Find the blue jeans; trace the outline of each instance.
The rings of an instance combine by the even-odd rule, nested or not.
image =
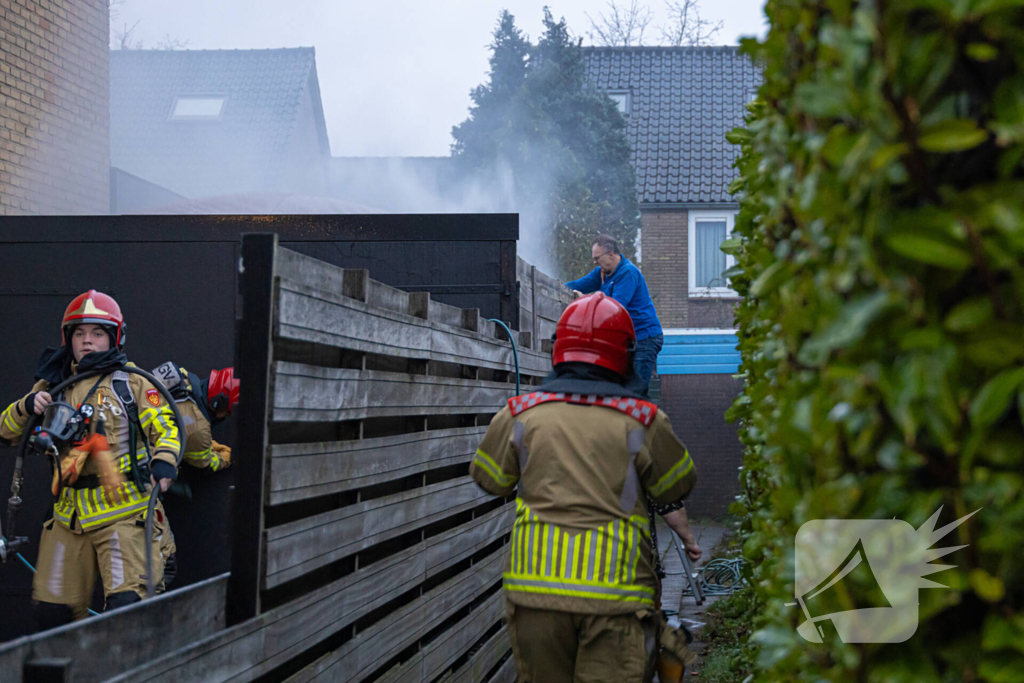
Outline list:
[[[635,350],[634,363],[634,372],[642,383],[642,395],[647,396],[652,375],[655,369],[658,355],[663,346],[664,340],[663,333],[637,341]]]

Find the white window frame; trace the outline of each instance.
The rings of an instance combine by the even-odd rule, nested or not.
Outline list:
[[[176,122],[199,121],[221,121],[228,99],[226,95],[180,95],[174,97],[168,120]],[[188,101],[190,100],[220,100],[220,107],[218,113],[214,115],[203,114],[199,115],[177,115],[176,112],[178,107],[179,101]]]
[[[688,287],[690,297],[709,297],[713,298],[732,297],[739,297],[738,293],[728,287],[696,287],[696,265],[695,261],[696,245],[696,226],[698,221],[726,221],[726,239],[732,238],[737,210],[730,209],[728,210],[688,210]],[[726,269],[731,268],[735,263],[735,258],[730,254],[726,254]]]
[[[621,115],[627,118],[631,115],[632,103],[632,97],[631,90],[627,89],[611,89],[606,91],[607,95],[615,101],[613,96],[624,96],[624,106],[620,110]]]

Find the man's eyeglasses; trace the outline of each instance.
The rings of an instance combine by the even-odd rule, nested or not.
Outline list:
[[[613,252],[607,251],[597,256],[593,257],[593,261],[594,263],[598,263],[599,259],[604,256],[609,254]]]

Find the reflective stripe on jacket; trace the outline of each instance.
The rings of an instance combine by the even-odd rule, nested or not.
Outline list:
[[[179,447],[179,432],[168,404],[151,384],[138,374],[112,373],[99,378],[90,378],[77,383],[66,390],[63,397],[53,397],[77,407],[96,385],[89,400],[95,411],[92,424],[102,416],[106,418],[105,429],[112,453],[120,454],[115,462],[120,471],[127,474],[131,468],[129,450],[131,429],[126,409],[112,386],[112,377],[124,375],[138,407],[142,433],[135,433],[137,462],[141,465],[149,462],[145,443],[149,442],[152,458],[175,465]],[[102,527],[146,509],[148,502],[149,482],[145,480],[143,492],[138,490],[128,475],[129,481],[110,494],[101,487],[82,489],[63,488],[54,504],[54,517],[73,531],[86,531]],[[10,441],[19,439],[29,418],[25,403],[26,396],[7,408],[0,423],[0,436]],[[98,474],[100,470],[88,459],[81,473],[82,477]],[[33,392],[48,389],[49,383],[39,380],[32,388]]]
[[[213,473],[227,466],[212,449],[212,429],[209,421],[191,397],[177,402],[178,409],[182,415],[186,436],[186,451],[184,457],[184,462],[191,466],[198,468],[209,468]]]
[[[653,606],[657,584],[653,569],[645,491],[660,503],[674,503],[689,493],[696,480],[694,465],[684,445],[676,437],[665,414],[645,401],[539,393],[517,398],[495,416],[471,463],[470,474],[481,487],[494,495],[507,496],[517,489],[517,513],[512,535],[510,561],[503,584],[509,601],[527,607],[593,614],[620,614]]]
[[[563,596],[654,605],[654,588],[637,584],[638,564],[642,555],[641,550],[649,540],[646,518],[631,517],[627,520],[616,520],[602,527],[583,532],[569,530],[541,521],[522,500],[516,499],[517,513],[513,529],[513,546],[510,571],[504,574],[504,587],[509,591],[540,595]]]
[[[147,509],[149,485],[145,494],[139,492],[132,482],[120,484],[114,495],[110,495],[101,487],[82,489],[63,488],[54,506],[54,517],[68,528],[72,528],[76,520],[84,532],[105,526],[118,520],[134,515]]]

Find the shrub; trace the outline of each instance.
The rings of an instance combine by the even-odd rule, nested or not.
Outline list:
[[[699,673],[699,680],[703,683],[739,683],[750,674],[754,666],[752,646],[749,642],[752,621],[760,606],[754,590],[748,585],[736,592],[718,599],[707,609],[705,626],[697,633],[697,637],[707,645],[707,654],[702,663]]]
[[[745,297],[737,312],[746,388],[731,410],[745,443],[744,500],[735,507],[745,518],[745,555],[754,565],[752,578],[765,607],[758,618],[759,681],[1000,681],[1024,681],[1024,268],[1024,7],[1022,0],[769,0],[765,9],[772,26],[765,42],[744,45],[764,68],[764,82],[745,126],[727,137],[743,147],[733,191],[741,205],[736,238],[722,246],[737,256],[731,286]],[[802,522],[826,518],[901,518],[919,528],[942,505],[941,525],[981,509],[939,545],[970,545],[944,559],[957,566],[932,577],[950,589],[921,589],[919,631],[901,644],[806,644],[796,633],[800,610],[783,604],[793,600],[793,538]]]

